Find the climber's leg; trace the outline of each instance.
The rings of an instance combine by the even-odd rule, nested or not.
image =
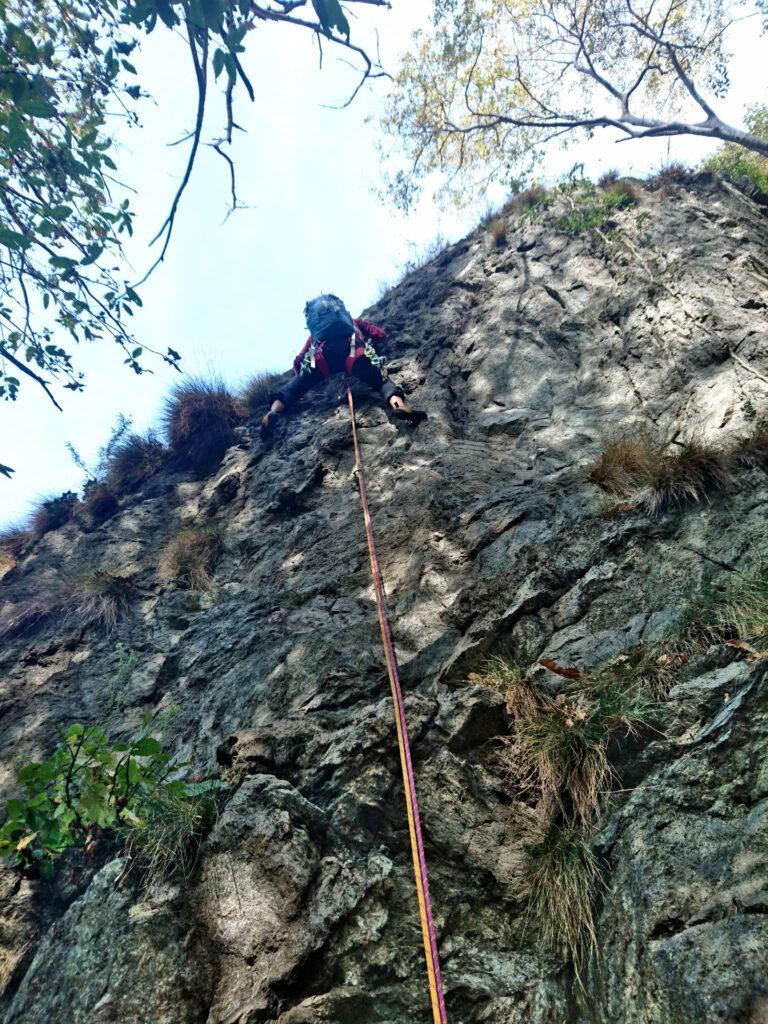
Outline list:
[[[269,397],[271,403],[269,411],[262,419],[260,432],[262,440],[266,440],[271,434],[274,429],[277,417],[290,410],[302,396],[318,384],[324,381],[326,376],[316,367],[296,376],[279,392],[272,393]]]
[[[427,419],[427,414],[422,411],[413,409],[407,404],[403,390],[397,385],[366,357],[362,356],[355,361],[352,368],[352,374],[372,388],[379,391],[395,418],[404,420],[415,425]]]

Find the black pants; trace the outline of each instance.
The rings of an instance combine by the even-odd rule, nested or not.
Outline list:
[[[394,394],[404,399],[404,392],[387,377],[383,375],[379,367],[373,365],[367,357],[362,356],[353,363],[352,375],[373,389],[379,391],[386,404]],[[304,394],[327,379],[318,368],[303,372],[290,381],[283,390],[270,396],[272,400],[279,399],[284,403],[287,409],[294,405]],[[328,352],[328,345],[324,352],[332,374],[343,372],[348,351],[346,344],[344,349],[339,353]]]

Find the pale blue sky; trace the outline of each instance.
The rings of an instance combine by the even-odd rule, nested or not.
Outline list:
[[[317,68],[317,49],[307,36],[281,26],[263,26],[248,40],[247,66],[257,94],[255,105],[242,97],[235,116],[248,132],[239,136],[236,149],[240,198],[253,206],[224,221],[229,187],[224,163],[210,149],[203,152],[182,206],[168,257],[142,291],[144,306],[135,323],[137,342],[181,351],[186,372],[216,371],[234,384],[261,368],[286,368],[305,335],[302,312],[305,299],[326,289],[342,295],[355,314],[372,302],[410,256],[439,234],[455,240],[477,222],[478,211],[441,213],[427,198],[408,219],[397,214],[374,192],[380,184],[376,119],[387,83],[374,83],[345,111],[323,108],[346,98],[355,74],[327,53],[323,72]],[[81,477],[63,447],[68,439],[90,461],[121,411],[133,417],[137,430],[153,424],[167,388],[179,376],[165,366],[139,378],[122,365],[118,348],[104,343],[77,352],[88,385],[82,394],[62,393],[63,415],[30,383],[15,406],[0,402],[0,459],[18,470],[10,483],[0,477],[0,525],[23,515],[36,496],[80,487]],[[124,177],[139,194],[131,202],[140,217],[130,255],[137,275],[147,264],[146,243],[162,221],[183,163],[183,147],[167,147],[191,122],[194,102],[184,47],[165,32],[155,32],[137,65],[156,102],[144,104],[143,129],[123,133],[119,162]],[[608,167],[643,175],[670,159],[695,164],[716,147],[693,139],[619,144],[603,134],[583,147],[553,151],[547,162],[547,176],[553,180],[579,160],[593,178]],[[740,124],[744,105],[768,94],[766,40],[750,24],[738,30],[730,96],[718,106],[724,118]],[[383,62],[392,68],[414,29],[428,20],[431,0],[394,0],[392,11],[369,9],[352,26],[361,41],[373,25],[379,27]],[[212,137],[221,114],[217,95],[211,95],[207,137]]]

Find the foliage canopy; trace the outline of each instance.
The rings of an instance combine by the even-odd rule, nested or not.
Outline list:
[[[416,35],[413,48],[405,57],[384,118],[384,130],[400,142],[406,163],[390,179],[392,195],[404,209],[410,205],[425,178],[436,171],[448,176],[445,191],[457,200],[472,199],[479,184],[495,179],[514,187],[516,177],[532,170],[545,144],[556,140],[566,144],[602,128],[615,129],[625,140],[686,134],[722,139],[768,156],[767,140],[721,121],[712,105],[729,90],[729,28],[742,17],[759,17],[758,6],[746,0],[568,0],[435,0],[433,27]]]

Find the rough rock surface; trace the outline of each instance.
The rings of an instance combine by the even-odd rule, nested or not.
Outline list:
[[[763,405],[766,385],[743,364],[767,374],[768,222],[766,210],[730,186],[702,176],[665,196],[644,191],[638,209],[615,215],[620,234],[596,241],[555,231],[556,210],[516,228],[498,249],[479,231],[410,276],[368,313],[391,333],[392,371],[431,418],[415,432],[390,423],[375,400],[358,391],[359,420],[370,498],[405,690],[450,1017],[453,1024],[578,1024],[679,1024],[768,1021],[768,705],[763,673],[721,650],[699,659],[668,697],[668,731],[625,757],[622,786],[595,839],[607,873],[598,916],[598,947],[580,991],[568,964],[543,948],[525,921],[515,787],[503,770],[498,739],[507,729],[503,697],[465,680],[487,655],[510,648],[589,669],[662,632],[707,577],[756,563],[766,550],[767,480],[745,472],[731,492],[653,518],[633,512],[606,519],[600,495],[583,473],[612,431],[645,424],[673,436],[731,438],[744,427],[744,400]],[[267,449],[248,428],[209,480],[161,472],[122,504],[120,514],[86,535],[74,523],[47,535],[0,581],[0,621],[52,579],[97,568],[132,575],[138,591],[130,614],[112,634],[70,626],[60,616],[0,648],[0,783],[6,795],[14,790],[13,759],[46,756],[62,724],[104,719],[122,646],[138,657],[124,691],[126,735],[148,712],[179,708],[168,729],[175,751],[205,774],[225,774],[231,793],[190,882],[145,894],[122,882],[119,857],[97,868],[73,864],[51,886],[0,872],[3,1008],[8,1024],[409,1024],[430,1019],[395,739],[358,503],[348,418],[337,381],[307,401]],[[211,593],[197,596],[158,578],[158,551],[179,526],[202,520],[220,523],[226,544]]]

